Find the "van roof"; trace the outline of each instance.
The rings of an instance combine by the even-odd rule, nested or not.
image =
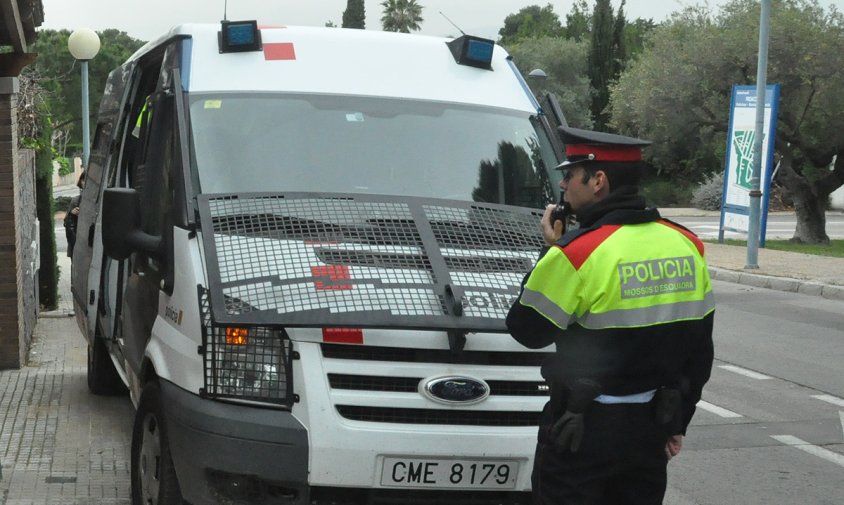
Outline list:
[[[187,24],[175,27],[167,34],[141,48],[132,58],[137,58],[166,41],[178,36],[189,36],[192,41],[190,58],[185,59],[184,78],[189,92],[233,92],[248,91],[356,95],[440,101],[499,107],[535,113],[537,108],[504,49],[495,45],[491,71],[457,64],[447,45],[448,38],[354,29],[311,27],[270,27],[260,26],[264,51],[220,54],[218,48],[219,24]]]

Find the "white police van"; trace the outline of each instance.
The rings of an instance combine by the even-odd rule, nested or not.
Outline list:
[[[548,394],[537,367],[546,353],[525,350],[507,335],[503,320],[542,243],[538,228],[541,207],[556,196],[553,169],[561,152],[538,105],[505,51],[488,41],[468,36],[452,39],[330,28],[259,27],[253,22],[225,22],[221,25],[183,25],[145,46],[109,76],[94,137],[73,260],[72,283],[78,323],[89,344],[88,385],[95,394],[129,391],[137,410],[132,441],[132,495],[134,504],[209,503],[527,503],[538,416]]]

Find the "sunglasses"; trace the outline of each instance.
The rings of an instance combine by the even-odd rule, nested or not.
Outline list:
[[[564,170],[562,176],[562,181],[567,184],[574,176],[577,170],[583,167],[575,168]],[[588,181],[592,176],[594,174],[587,170],[583,169],[583,173],[587,176],[586,177],[583,182]]]

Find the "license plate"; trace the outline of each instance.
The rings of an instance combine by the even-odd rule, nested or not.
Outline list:
[[[386,487],[443,488],[464,489],[468,488],[509,489],[515,488],[520,463],[515,460],[478,460],[393,457],[384,457],[381,480],[381,485]]]

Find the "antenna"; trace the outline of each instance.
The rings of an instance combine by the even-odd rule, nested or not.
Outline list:
[[[466,35],[465,32],[464,32],[441,11],[439,11],[439,14],[443,16],[447,21],[459,31],[462,35]]]
[[[227,0],[224,0],[224,12],[223,21],[227,21]]]

